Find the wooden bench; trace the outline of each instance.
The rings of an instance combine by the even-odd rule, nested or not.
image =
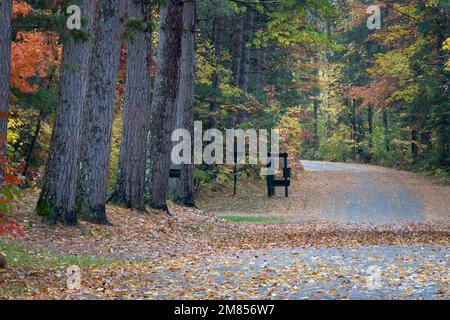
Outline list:
[[[286,153],[281,153],[277,156],[280,158],[283,158],[283,179],[277,179],[276,180],[275,175],[268,175],[266,176],[267,182],[268,196],[272,198],[275,194],[275,188],[278,187],[284,187],[285,189],[285,197],[288,197],[288,189],[290,186],[291,168],[288,167],[288,154]],[[272,165],[272,160],[266,165],[269,169]],[[269,152],[268,157],[272,158],[272,156]]]

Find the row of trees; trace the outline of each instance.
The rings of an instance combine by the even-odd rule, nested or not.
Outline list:
[[[11,1],[2,1],[1,58],[2,73],[0,98],[8,102],[6,94],[11,91],[8,130],[9,158],[16,163],[25,180],[24,185],[43,185],[37,211],[51,222],[76,223],[78,214],[98,223],[107,223],[105,203],[110,200],[127,207],[143,210],[146,206],[167,210],[166,198],[170,196],[176,203],[193,206],[196,185],[230,181],[230,169],[225,166],[182,165],[180,179],[169,179],[171,142],[169,138],[174,128],[193,130],[193,119],[202,120],[205,128],[281,128],[282,147],[298,158],[300,149],[304,158],[362,161],[447,172],[449,167],[448,71],[445,66],[449,56],[448,2],[441,0],[416,0],[379,2],[383,14],[382,29],[368,30],[366,8],[373,3],[364,0],[284,1],[254,0],[150,1],[142,0],[100,1]],[[68,30],[63,12],[69,4],[79,5],[82,15],[82,30]],[[7,103],[2,102],[2,115],[7,115]],[[11,77],[6,74],[11,65]],[[11,84],[11,90],[2,88]]]
[[[102,0],[97,3],[89,0],[75,1],[80,6],[84,21],[82,32],[66,31],[62,56],[59,105],[56,109],[51,146],[42,190],[37,209],[39,213],[52,221],[72,225],[77,223],[77,213],[96,223],[107,223],[105,205],[108,195],[108,181],[115,102],[121,47],[120,43],[121,35],[127,34],[128,40],[125,92],[125,109],[123,117],[123,129],[118,174],[118,182],[113,195],[115,201],[131,208],[144,209],[145,183],[151,192],[147,203],[153,208],[167,210],[166,199],[168,192],[170,161],[170,137],[178,114],[182,125],[185,117],[192,119],[193,110],[193,81],[195,54],[195,1],[171,0],[159,7],[159,38],[157,50],[157,70],[151,98],[152,24],[152,4],[148,1]],[[193,199],[192,178],[183,179],[185,194],[179,197]],[[146,183],[146,148],[150,144],[149,161],[149,178]]]
[[[330,45],[319,29],[306,27],[311,7],[323,19],[333,19],[328,1],[317,5],[312,0],[301,4],[242,1],[190,1],[172,0],[159,3],[144,0],[98,1],[81,0],[65,2],[41,1],[13,1],[14,16],[12,37],[13,45],[33,46],[35,52],[40,52],[36,59],[40,64],[25,64],[28,74],[16,72],[23,83],[19,85],[11,81],[13,95],[12,104],[18,114],[29,109],[38,111],[37,124],[18,121],[17,128],[13,125],[15,118],[10,119],[10,137],[17,136],[13,142],[16,159],[24,162],[23,174],[31,181],[33,163],[38,166],[40,158],[46,162],[37,212],[52,223],[76,224],[78,215],[98,223],[108,223],[104,204],[109,200],[128,207],[143,210],[145,204],[157,209],[167,210],[166,198],[170,193],[176,203],[194,206],[194,177],[196,170],[193,165],[182,165],[180,179],[169,179],[171,143],[170,139],[173,128],[184,128],[193,131],[193,118],[202,120],[211,128],[247,126],[260,127],[274,127],[285,111],[293,106],[288,103],[282,104],[278,99],[290,100],[295,90],[278,86],[265,86],[291,74],[289,65],[278,65],[280,55],[293,62],[292,49],[316,50]],[[74,3],[81,9],[82,30],[66,29],[66,8]],[[208,177],[221,175],[223,168],[207,167]],[[47,156],[37,149],[45,149],[46,139],[50,139]],[[51,137],[46,138],[46,124],[52,124]],[[292,28],[290,18],[299,22],[298,28]],[[11,35],[6,35],[5,47],[10,46]],[[27,59],[18,55],[13,64]],[[31,34],[40,40],[26,41]],[[116,121],[121,121],[120,130],[116,130]],[[120,150],[115,150],[116,141],[120,141]],[[1,10],[4,15],[11,10]]]
[[[78,215],[97,223],[108,223],[105,207],[108,195],[108,181],[113,125],[117,100],[119,67],[121,59],[121,43],[126,43],[127,49],[126,79],[124,91],[126,109],[124,107],[122,139],[117,183],[113,195],[113,201],[131,208],[144,210],[144,192],[149,189],[148,204],[154,208],[167,210],[166,199],[169,187],[170,151],[170,136],[176,121],[181,126],[193,121],[193,105],[195,50],[196,1],[166,1],[159,6],[145,0],[106,0],[96,1],[86,0],[52,3],[40,3],[2,0],[0,4],[1,20],[1,86],[1,132],[6,142],[11,59],[12,12],[19,12],[15,26],[21,29],[34,28],[33,32],[45,32],[59,35],[59,42],[62,46],[61,61],[55,74],[58,78],[58,97],[54,114],[50,148],[37,209],[38,213],[51,223],[76,224]],[[179,181],[182,187],[172,189],[181,203],[193,205],[193,169],[183,168],[184,178]],[[82,26],[81,30],[64,28],[67,17],[59,15],[70,5],[76,5],[80,8]],[[159,13],[157,68],[156,76],[152,82],[153,36],[155,32],[154,13]],[[30,67],[31,75],[21,78],[29,83],[48,76],[50,82],[49,72],[40,74]],[[18,92],[37,96],[40,88],[35,83],[36,89]],[[14,37],[20,42],[18,34],[14,32]]]
[[[343,12],[342,20],[331,28],[331,33],[340,43],[345,44],[346,51],[338,51],[333,55],[328,54],[322,57],[321,77],[320,114],[318,125],[320,143],[313,146],[307,143],[305,147],[311,156],[323,159],[342,161],[347,160],[371,162],[438,173],[447,176],[450,163],[449,73],[447,64],[448,56],[444,41],[450,36],[449,2],[445,1],[410,0],[380,2],[382,26],[380,30],[369,30],[366,25],[367,19],[366,11],[371,1],[342,1],[341,8]]]

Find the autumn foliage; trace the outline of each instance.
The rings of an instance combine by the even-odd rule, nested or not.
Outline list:
[[[37,85],[33,84],[29,84],[28,80],[34,76],[46,77],[48,71],[52,66],[56,65],[59,60],[60,50],[56,45],[57,40],[57,36],[39,32],[21,32],[17,34],[17,42],[12,43],[11,85],[24,93],[34,93],[37,89]]]
[[[34,31],[36,32],[18,32],[16,38],[11,47],[11,86],[16,88],[24,93],[34,93],[37,89],[37,85],[28,83],[30,78],[37,76],[42,77],[46,77],[49,69],[60,61],[61,52],[61,48],[58,44],[58,37],[54,34]],[[14,1],[13,6],[13,17],[28,15],[31,10],[31,6],[25,2],[19,1]]]
[[[448,38],[444,43],[443,48],[444,50],[449,51],[450,51],[450,38]],[[446,64],[446,71],[450,71],[450,59],[449,59]]]
[[[351,99],[363,99],[365,105],[371,104],[378,107],[387,107],[389,103],[389,98],[394,92],[397,87],[397,82],[392,78],[386,77],[366,86],[354,86],[349,89],[347,93],[347,97]]]
[[[23,228],[21,224],[17,223],[16,219],[9,216],[11,209],[11,202],[20,196],[18,187],[21,183],[21,179],[13,173],[14,169],[8,162],[5,153],[6,140],[2,137],[0,140],[0,164],[2,175],[0,183],[0,235],[7,233],[16,236],[23,237]]]
[[[23,1],[13,0],[12,14],[14,18],[20,16],[25,16],[29,14],[32,8],[29,4]]]
[[[17,36],[18,42],[12,42],[11,84],[23,92],[27,93],[37,91],[36,87],[28,84],[27,80],[35,75],[43,76],[45,73],[44,69],[48,67],[42,60],[46,47],[42,47],[42,36],[38,33],[19,33]],[[7,139],[2,135],[0,138],[0,235],[7,234],[23,237],[23,226],[17,222],[15,218],[10,216],[13,201],[20,196],[19,186],[23,180],[15,174],[16,168],[9,163],[6,155]],[[21,1],[13,1],[13,17],[28,15],[31,9],[30,5]],[[8,118],[8,113],[1,113],[0,118]]]

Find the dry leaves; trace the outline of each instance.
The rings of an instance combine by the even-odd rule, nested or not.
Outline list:
[[[404,256],[403,245],[423,251],[423,258],[414,256],[414,252],[407,252],[418,263],[412,268],[402,265],[408,261],[400,262],[394,274],[385,276],[389,289],[399,279],[418,273],[430,290],[420,293],[425,297],[431,296],[438,298],[448,297],[448,246],[450,238],[448,224],[375,225],[328,222],[305,222],[289,224],[235,224],[218,219],[215,215],[202,210],[171,206],[172,217],[158,212],[140,213],[113,206],[108,207],[109,219],[115,226],[100,226],[82,222],[78,228],[53,227],[43,224],[33,211],[37,193],[28,193],[17,207],[18,212],[17,219],[27,227],[25,238],[21,239],[0,238],[0,242],[22,246],[42,264],[26,265],[12,262],[6,271],[0,274],[0,298],[87,299],[91,298],[110,299],[230,298],[335,298],[358,297],[364,290],[367,275],[363,263],[368,255],[362,248],[368,245],[395,245],[398,250],[398,254],[384,258],[385,264],[392,264],[394,258]],[[82,288],[78,291],[67,290],[65,270],[67,265],[46,264],[45,252],[82,257],[91,256],[114,259],[106,263],[85,263],[82,267]],[[390,290],[393,298],[414,297],[414,286],[409,296],[406,286],[404,290]],[[431,254],[430,245],[441,249],[441,255]],[[375,258],[384,254],[371,253]],[[352,255],[353,250],[361,251]],[[313,250],[332,250],[322,252]]]

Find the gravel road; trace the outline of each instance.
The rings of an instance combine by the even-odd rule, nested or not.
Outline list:
[[[307,161],[302,161],[305,171],[310,172],[322,173],[330,179],[342,179],[343,184],[334,190],[317,190],[318,193],[331,192],[331,196],[322,198],[328,203],[317,203],[317,207],[327,210],[326,215],[331,216],[339,217],[343,220],[351,222],[370,222],[383,224],[390,223],[400,223],[425,222],[424,209],[421,202],[415,195],[413,191],[400,181],[397,181],[394,176],[390,179],[390,171],[379,167],[369,166],[354,164]],[[390,181],[377,179],[382,175]],[[350,181],[350,183],[344,184],[345,180]],[[314,204],[310,202],[310,207]]]

